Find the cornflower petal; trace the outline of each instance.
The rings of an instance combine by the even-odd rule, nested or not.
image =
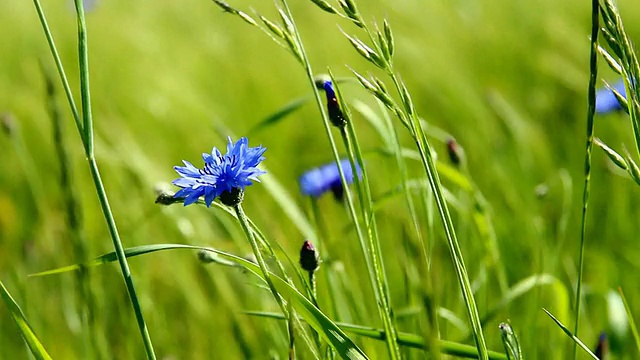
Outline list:
[[[595,107],[596,113],[603,114],[623,109],[615,95],[609,88],[601,88],[596,93],[596,103]],[[613,90],[614,89],[626,98],[626,90],[623,79],[612,85]]]
[[[183,160],[183,162],[186,166],[183,167],[179,166],[175,166],[174,168],[181,176],[188,177],[195,177],[199,176],[199,170],[189,162]]]
[[[212,154],[206,153],[202,153],[202,157],[205,164],[214,162],[214,160]]]
[[[196,189],[191,189],[194,191],[192,191],[185,197],[184,202],[184,206],[186,206],[196,202],[197,201],[199,197],[203,195],[204,191],[201,187]]]
[[[217,196],[217,188],[213,187],[208,187],[206,188],[205,189],[205,202],[208,207],[210,206],[213,201]]]
[[[183,188],[191,187],[196,184],[196,180],[192,178],[179,178],[175,180],[172,183],[177,186]]]

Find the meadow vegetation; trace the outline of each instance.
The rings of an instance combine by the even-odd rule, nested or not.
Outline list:
[[[135,359],[156,356],[161,359],[229,359],[338,358],[341,353],[378,359],[396,358],[417,359],[475,355],[517,359],[503,345],[517,342],[528,359],[572,359],[576,344],[543,309],[575,333],[577,287],[581,284],[579,339],[593,350],[604,331],[613,359],[634,359],[640,356],[631,314],[640,317],[640,248],[637,242],[640,197],[638,161],[638,93],[634,81],[626,81],[636,105],[627,110],[594,115],[596,143],[592,151],[582,270],[580,260],[587,118],[594,97],[589,98],[592,5],[584,1],[328,1],[342,16],[321,10],[312,0],[283,2],[129,1],[95,1],[86,11],[92,122],[87,122],[87,92],[81,94],[83,65],[79,64],[76,12],[73,1],[41,2],[78,110],[79,133],[33,2],[8,1],[1,13],[0,146],[0,279],[30,325],[17,328],[8,296],[0,310],[0,359],[27,359],[33,346],[22,337],[29,328],[53,359]],[[228,138],[266,147],[260,180],[245,188],[242,206],[200,203],[186,206],[174,201],[176,166],[187,160],[202,169],[201,155],[215,147],[225,152]],[[640,39],[639,2],[618,1],[625,31],[608,43],[601,34],[599,43],[629,80],[640,76],[629,47],[616,48],[625,33],[631,41]],[[307,171],[336,161],[346,159],[341,169],[363,168],[362,175],[344,174],[351,183],[340,196],[303,194],[299,178]],[[114,253],[113,227],[107,227],[91,166],[94,154],[123,249],[133,249],[126,263]],[[299,265],[300,250],[308,239],[319,253],[320,265],[311,278]],[[326,108],[329,79],[349,125],[338,130]],[[599,53],[596,88],[621,78]],[[140,311],[134,309],[122,275],[129,266]],[[78,268],[44,276],[30,275],[75,264]],[[139,325],[148,329],[146,352]],[[338,4],[358,4],[354,13]],[[357,46],[360,38],[375,54]],[[590,358],[580,348],[576,358]]]

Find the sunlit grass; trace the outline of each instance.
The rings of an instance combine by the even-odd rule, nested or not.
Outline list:
[[[502,351],[499,323],[510,321],[526,358],[569,358],[573,344],[541,309],[546,308],[563,324],[572,329],[578,265],[589,44],[590,7],[581,1],[524,3],[483,1],[472,3],[361,2],[357,6],[366,21],[388,19],[394,34],[394,66],[411,93],[417,114],[425,120],[427,139],[437,154],[438,168],[489,350]],[[124,246],[177,243],[211,247],[244,257],[253,251],[234,217],[217,209],[156,205],[154,189],[175,179],[171,167],[184,158],[196,158],[204,149],[225,144],[226,135],[241,136],[292,101],[312,94],[299,62],[262,33],[222,11],[210,1],[181,2],[100,2],[87,16],[96,155]],[[66,224],[65,192],[60,188],[59,167],[40,63],[55,69],[31,2],[11,2],[0,16],[5,43],[1,49],[0,110],[10,112],[20,131],[0,137],[3,158],[0,177],[0,276],[52,358],[80,358],[86,352],[88,328],[79,324],[73,274],[27,279],[25,275],[78,262]],[[354,81],[339,83],[341,102],[349,108],[371,187],[375,224],[361,221],[369,216],[353,198],[362,229],[377,229],[395,323],[400,333],[422,336],[429,351],[437,350],[437,339],[475,345],[446,242],[415,146],[406,129]],[[299,193],[297,179],[305,170],[334,160],[317,108],[311,100],[284,117],[251,133],[251,142],[268,148],[264,183],[249,187],[243,206],[303,295],[306,291],[293,269],[304,239],[319,240],[323,262],[316,277],[319,308],[335,322],[384,329],[360,244],[347,208],[327,194],[313,203]],[[245,311],[275,312],[281,310],[261,283],[238,269],[203,264],[190,252],[170,252],[130,259],[131,271],[158,357],[210,358],[213,353],[229,358],[286,358],[289,340],[284,322],[248,316]],[[640,254],[637,249],[638,187],[598,149],[594,150],[586,239],[580,340],[593,350],[601,331],[609,331],[613,354],[637,354],[634,337],[609,320],[610,290],[622,287],[632,315],[640,305],[635,275]],[[336,27],[367,40],[350,22],[321,11],[311,2],[292,2],[292,13],[316,76],[330,69],[339,78],[353,76],[349,68],[384,79],[384,74],[362,59]],[[95,353],[120,358],[142,358],[145,352],[116,266],[107,265],[90,270],[95,306]],[[83,148],[61,88],[56,82],[74,187],[85,218],[84,231],[91,258],[113,250],[86,164]],[[74,5],[42,2],[78,105],[80,101]],[[623,144],[635,154],[633,133],[624,115],[596,115],[596,135],[608,149],[624,155]],[[23,358],[27,350],[6,311],[0,309],[0,358]],[[387,358],[388,350],[383,340],[347,333],[371,358]],[[448,160],[444,134],[453,136],[465,152],[466,167],[459,169]],[[631,41],[640,39],[634,16],[639,6],[623,1],[621,11]],[[251,5],[269,19],[280,21],[272,3],[229,2],[253,15]],[[402,358],[423,358],[425,350],[400,345]],[[301,333],[294,333],[301,358],[311,353]],[[602,63],[600,77],[615,83],[617,76]],[[339,156],[347,154],[339,132],[333,129]]]

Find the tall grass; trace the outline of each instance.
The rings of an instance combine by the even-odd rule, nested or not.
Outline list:
[[[547,0],[534,4],[507,2],[446,3],[368,2],[351,0],[265,3],[190,1],[179,3],[98,3],[86,14],[81,0],[68,7],[34,1],[35,9],[16,2],[0,19],[0,29],[16,32],[1,51],[7,76],[0,83],[0,111],[13,112],[19,133],[6,120],[0,147],[6,155],[0,168],[0,275],[9,312],[0,311],[0,357],[21,358],[30,350],[56,358],[103,357],[250,358],[567,358],[584,349],[589,354],[603,329],[609,336],[612,355],[637,354],[634,315],[640,297],[631,274],[638,270],[635,242],[639,173],[635,155],[622,150],[631,142],[638,146],[638,63],[633,46],[637,31],[632,17],[638,5],[621,3],[623,17],[612,1],[559,3]],[[182,205],[172,195],[173,165],[224,144],[227,137],[248,136],[251,143],[266,146],[263,181],[248,187],[241,207]],[[298,177],[306,170],[337,161],[344,198],[337,201],[329,194],[313,199],[299,193]],[[624,77],[628,98],[618,94],[629,116],[593,114],[599,73],[607,82]],[[298,255],[305,239],[316,243],[321,263],[312,275],[300,270]],[[334,127],[320,79],[331,79],[346,123]],[[351,185],[339,160],[345,158],[364,172]],[[40,59],[59,76],[43,90]],[[625,290],[624,309],[607,294],[620,287]],[[59,109],[53,93],[62,89],[70,106]],[[585,97],[588,101],[586,158],[583,145]],[[461,153],[450,154],[447,147],[454,138]],[[622,313],[622,324],[607,316]],[[74,125],[80,138],[66,135]]]

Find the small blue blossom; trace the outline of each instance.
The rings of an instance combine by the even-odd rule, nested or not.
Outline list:
[[[603,88],[596,91],[596,104],[595,111],[600,114],[604,114],[615,111],[622,110],[622,106],[621,106],[613,92],[608,88]],[[625,81],[621,80],[612,85],[612,88],[621,94],[626,98],[626,91],[624,83]]]
[[[223,155],[215,146],[211,153],[203,153],[202,156],[205,164],[203,169],[197,168],[188,161],[183,160],[184,166],[174,166],[175,171],[182,177],[173,181],[173,184],[181,188],[173,197],[184,198],[184,206],[189,205],[197,201],[202,195],[208,208],[214,199],[226,192],[230,193],[235,190],[243,191],[246,186],[250,186],[253,180],[259,182],[258,176],[267,173],[257,168],[258,164],[265,159],[262,155],[267,150],[263,146],[249,147],[247,137],[242,137],[235,143],[228,137],[227,153]]]
[[[327,100],[327,107],[329,118],[333,125],[341,128],[346,125],[346,120],[340,108],[338,100],[331,81],[325,81],[323,85],[325,92]]]
[[[343,189],[339,173],[338,167],[336,163],[331,163],[305,172],[299,179],[302,194],[314,197],[318,197],[328,191],[332,191],[338,200],[342,197]],[[349,159],[342,159],[340,163],[345,174],[345,180],[350,185],[354,180],[352,168]],[[360,179],[362,175],[362,170],[356,162],[356,171]]]

